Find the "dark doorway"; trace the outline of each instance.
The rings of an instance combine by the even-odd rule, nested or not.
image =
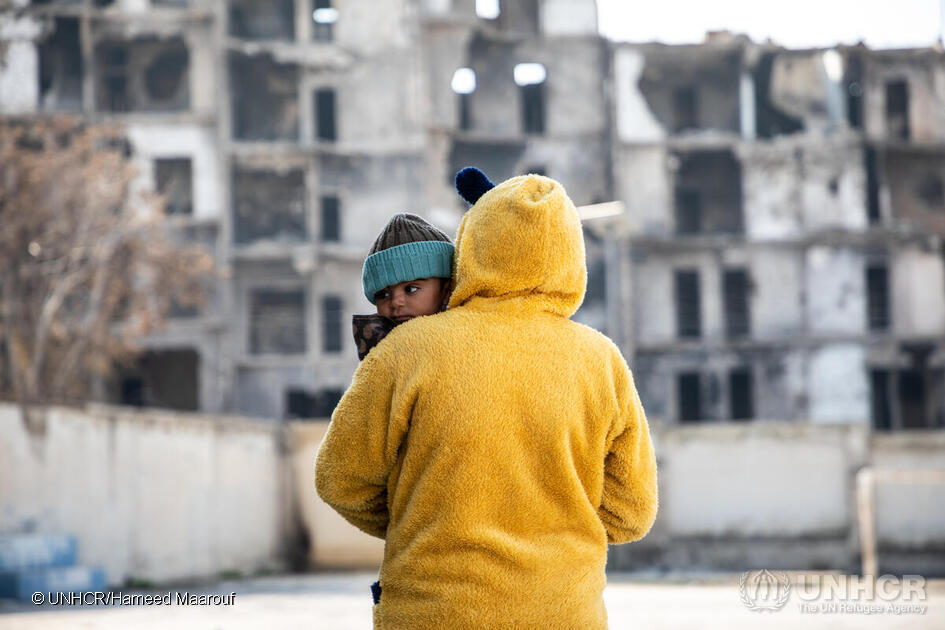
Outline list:
[[[339,296],[331,295],[325,295],[323,298],[323,305],[322,348],[324,353],[336,353],[342,351],[343,319],[343,302]]]
[[[325,142],[333,142],[337,140],[336,109],[336,94],[334,89],[330,88],[324,88],[314,91],[314,100],[316,131],[316,136],[317,140]]]
[[[681,233],[743,233],[744,227],[742,201],[742,165],[732,151],[699,151],[675,152],[674,157],[678,164],[674,188],[676,197],[675,202],[677,221],[677,230]]]
[[[746,337],[750,331],[750,321],[748,297],[749,279],[747,269],[729,269],[724,271],[723,278],[723,293],[726,334],[729,338]]]
[[[864,164],[866,173],[867,197],[867,207],[868,219],[870,224],[878,224],[881,220],[879,189],[879,174],[877,150],[873,147],[868,145],[865,149],[864,158]]]
[[[753,382],[751,370],[747,368],[740,368],[731,371],[729,375],[729,389],[732,420],[744,421],[754,418],[753,392]]]
[[[675,132],[680,132],[697,129],[699,127],[698,104],[697,90],[692,86],[680,86],[674,90],[673,107],[675,126]]]
[[[299,389],[288,389],[286,393],[286,407],[285,418],[290,419],[329,419],[343,394],[341,389],[322,389],[315,393]]]
[[[675,275],[675,297],[677,317],[677,333],[680,338],[698,338],[701,334],[701,297],[699,275],[697,270],[676,270]]]
[[[84,68],[80,42],[79,20],[75,18],[55,18],[52,23],[54,27],[50,36],[39,45],[39,87],[41,107],[44,111],[80,111],[82,107],[82,83]]]
[[[545,129],[545,110],[544,83],[533,84],[520,86],[521,98],[522,129],[525,134],[539,135],[544,133]]]
[[[926,390],[923,371],[915,370],[904,370],[899,373],[899,397],[901,420],[901,429],[927,428],[926,403]]]
[[[695,422],[702,420],[702,407],[699,372],[680,373],[677,378],[678,407],[679,411],[679,420],[682,423]]]
[[[910,136],[909,115],[909,93],[907,81],[902,80],[887,82],[885,87],[886,105],[886,121],[887,133],[890,139],[899,140],[908,140]]]
[[[190,158],[163,158],[155,160],[155,176],[157,192],[164,196],[166,203],[165,210],[167,214],[192,215],[193,209],[192,163]]]
[[[304,291],[300,289],[255,289],[250,294],[250,329],[249,350],[251,354],[304,354],[307,348],[305,318],[305,298]]]
[[[883,431],[888,431],[892,429],[892,412],[890,403],[889,388],[889,371],[880,369],[875,369],[870,371],[871,395],[871,408],[872,422],[874,430]]]
[[[145,352],[130,369],[124,369],[119,373],[117,398],[120,404],[142,407],[162,408],[184,411],[199,411],[199,401],[199,355],[194,349],[175,349]]]
[[[888,268],[885,264],[878,263],[868,266],[866,270],[867,300],[867,316],[869,329],[873,331],[883,331],[888,330],[890,323]]]
[[[333,195],[326,195],[321,197],[320,202],[321,215],[320,236],[322,242],[339,242],[341,238],[340,201],[338,197]]]

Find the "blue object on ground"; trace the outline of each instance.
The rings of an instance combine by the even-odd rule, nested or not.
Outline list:
[[[50,593],[73,593],[105,591],[106,582],[103,568],[73,567],[58,567],[39,569],[26,569],[21,571],[0,573],[0,596],[30,601],[34,592],[41,592],[47,600]]]
[[[103,569],[77,566],[77,542],[75,537],[67,534],[19,534],[0,536],[0,598],[13,598],[30,602],[34,592],[42,593],[46,602],[50,599],[50,593],[74,593],[102,591],[106,590],[106,577]]]
[[[67,534],[17,534],[0,536],[0,571],[15,571],[23,569],[75,565],[77,558],[77,545],[75,537]]]

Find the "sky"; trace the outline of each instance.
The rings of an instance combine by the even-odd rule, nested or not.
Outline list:
[[[660,41],[666,43],[700,43],[708,30],[727,30],[748,35],[757,43],[769,39],[788,48],[823,47],[839,44],[855,44],[861,40],[872,48],[926,47],[935,43],[943,31],[944,0],[601,0],[597,0],[600,34],[616,41]]]

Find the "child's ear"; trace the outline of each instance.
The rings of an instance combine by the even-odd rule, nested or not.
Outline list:
[[[453,284],[452,279],[444,279],[442,286],[441,292],[442,294],[440,311],[446,310],[453,288]]]

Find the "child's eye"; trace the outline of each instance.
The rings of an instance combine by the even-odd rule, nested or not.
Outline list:
[[[417,285],[407,285],[405,288],[405,292],[409,294],[415,293],[415,292],[420,290],[420,287]]]
[[[377,292],[374,296],[375,302],[386,299],[390,296],[390,292],[385,289]]]

